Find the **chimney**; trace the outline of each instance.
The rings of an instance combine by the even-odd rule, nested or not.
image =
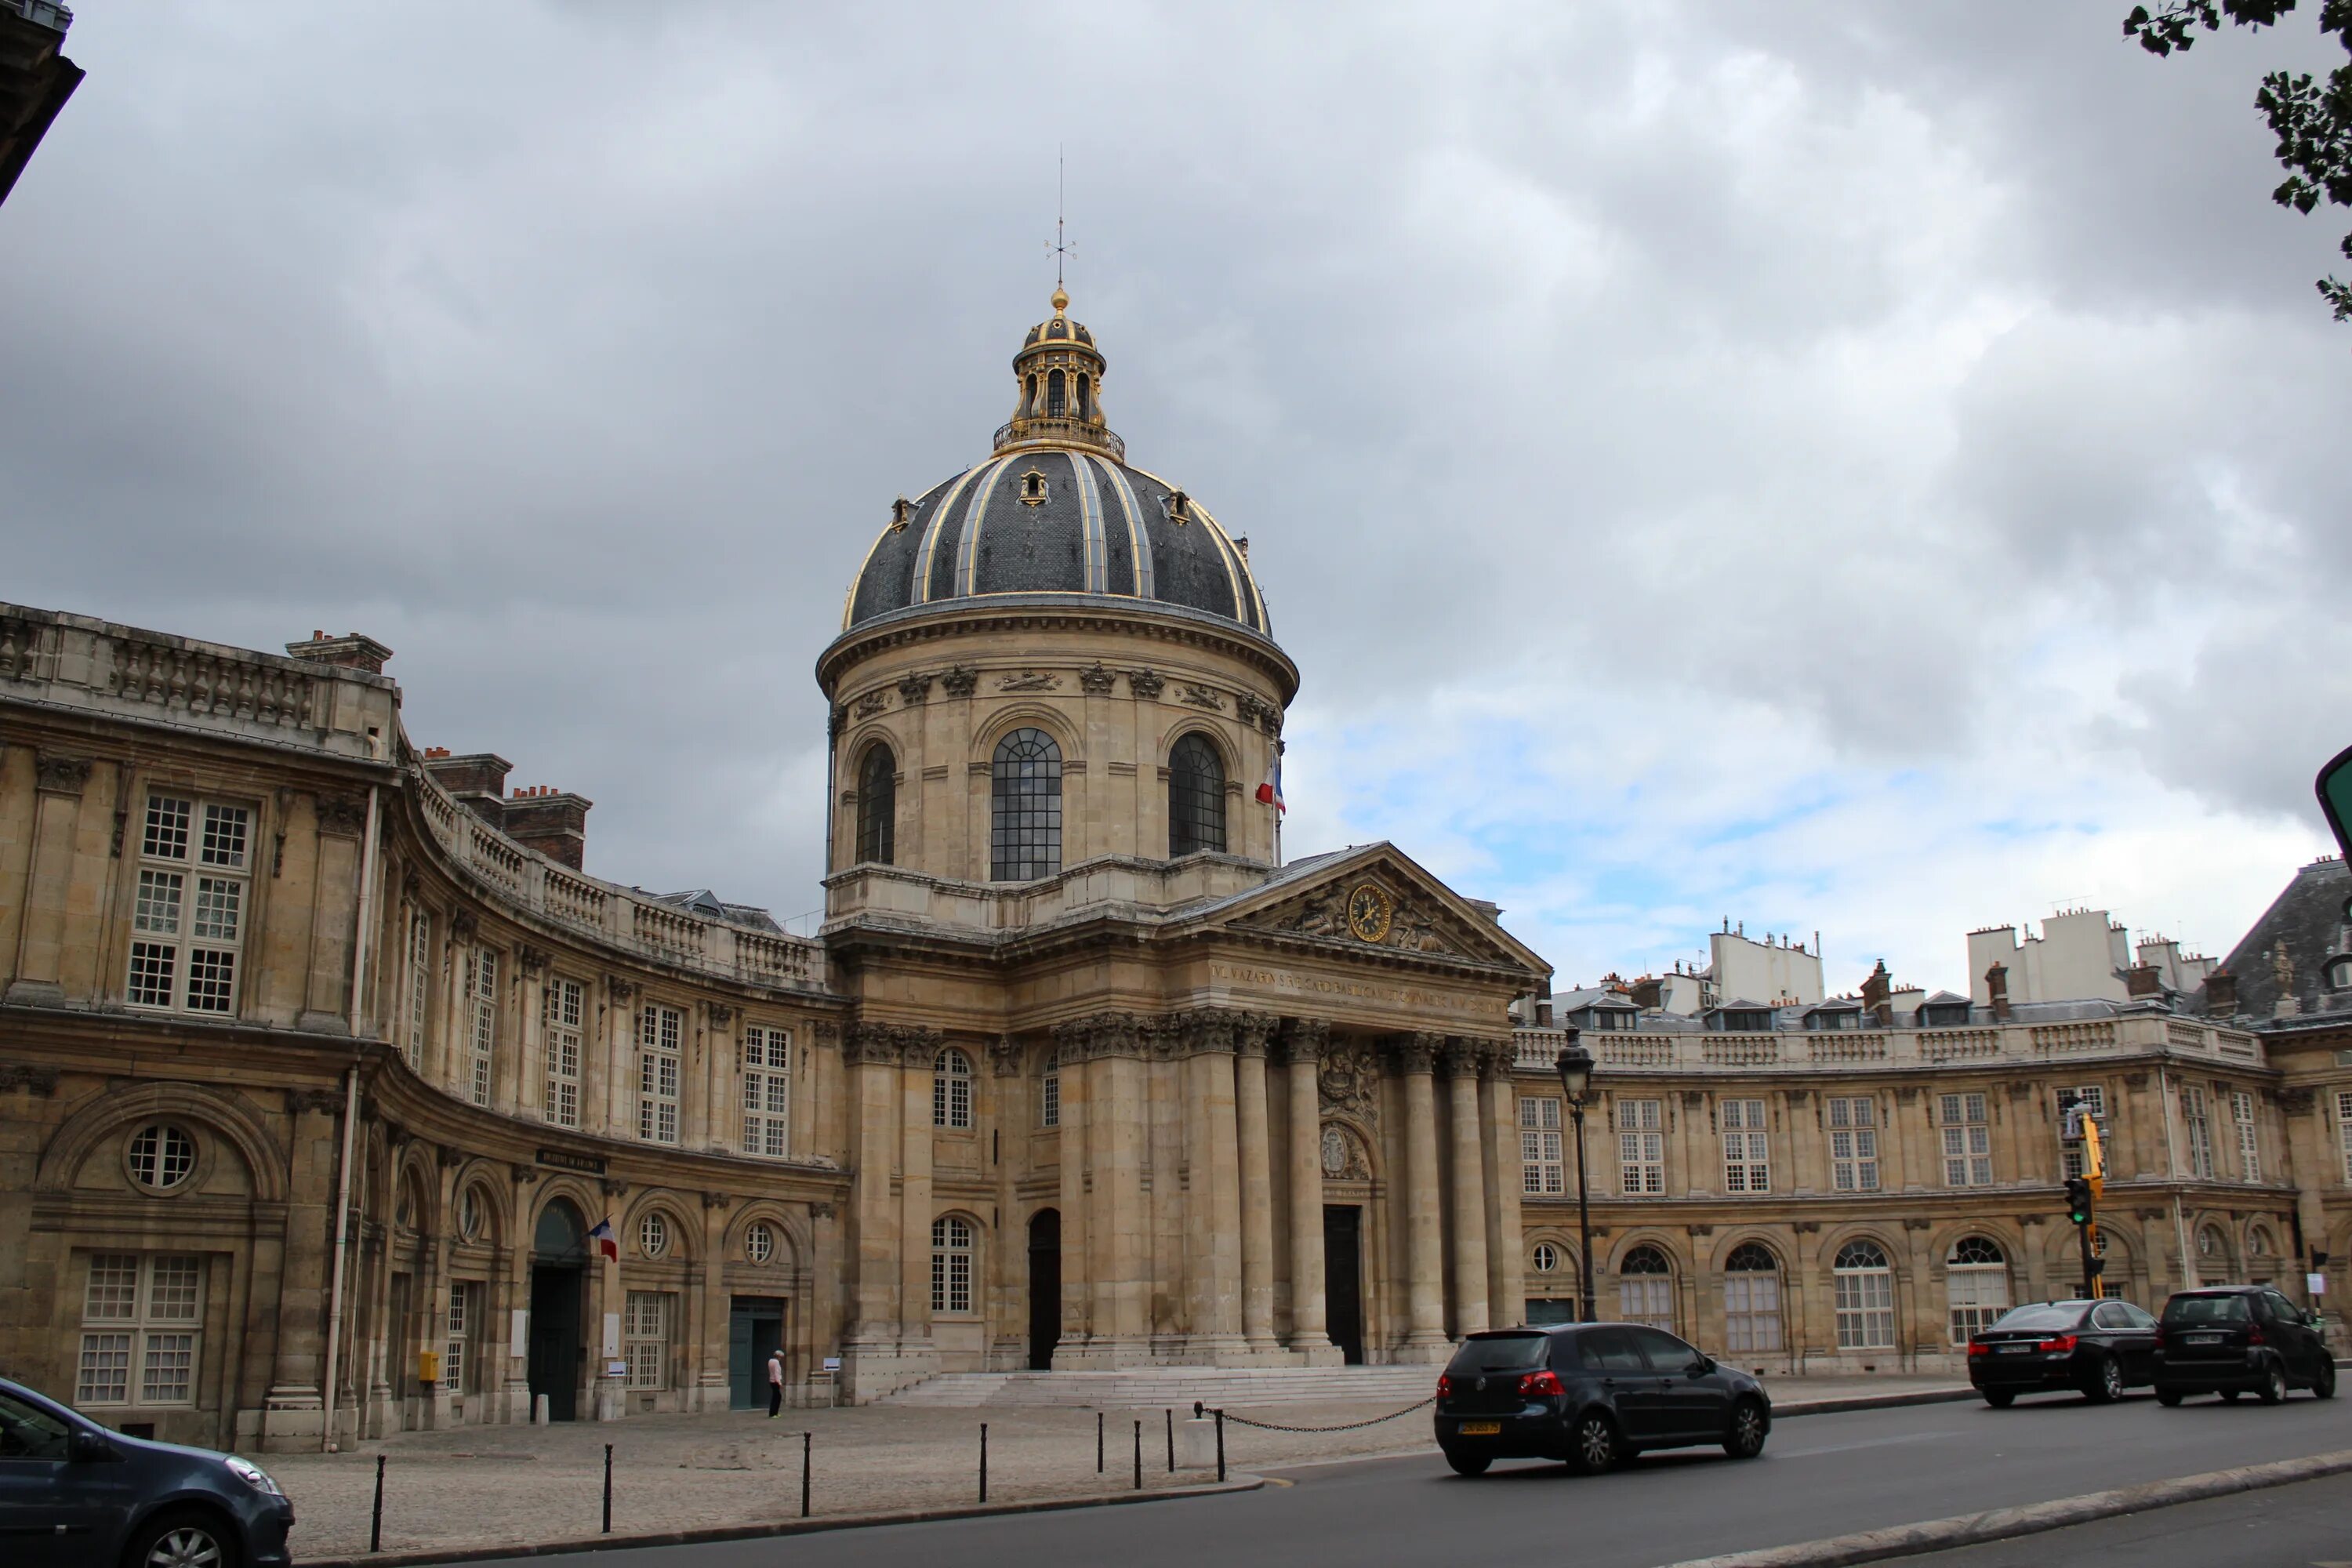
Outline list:
[[[394,650],[362,634],[347,633],[340,637],[330,637],[321,630],[315,630],[310,640],[285,645],[288,656],[307,661],[355,669],[380,676]]]
[[[1655,977],[1644,977],[1633,984],[1631,994],[1633,1000],[1637,1005],[1645,1009],[1656,1009],[1662,1006],[1662,981]]]
[[[2234,1016],[2239,1009],[2236,977],[2225,968],[2217,968],[2206,975],[2204,989],[2207,1016],[2223,1018]]]
[[[1989,992],[1991,1010],[1997,1022],[2006,1023],[2011,1019],[2011,1009],[2009,998],[2006,966],[1997,962],[1987,970],[1985,976]]]
[[[2127,996],[2132,999],[2161,998],[2164,991],[2160,969],[2154,963],[2138,963],[2125,972]]]
[[[1880,1029],[1893,1028],[1893,1012],[1890,1000],[1891,978],[1881,958],[1863,984],[1860,995],[1866,1010]]]
[[[437,784],[492,826],[503,830],[506,822],[503,797],[511,763],[494,753],[450,754],[446,748],[427,748],[424,757],[425,767]]]
[[[583,868],[585,816],[593,803],[577,795],[546,786],[520,789],[503,805],[503,832],[520,844],[575,870]]]

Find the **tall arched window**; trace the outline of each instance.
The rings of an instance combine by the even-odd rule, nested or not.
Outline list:
[[[1990,1326],[2011,1306],[2006,1256],[1995,1241],[1982,1236],[1969,1236],[1957,1240],[1948,1256],[1948,1300],[1951,1344],[1964,1347],[1975,1332]]]
[[[1091,418],[1092,411],[1090,377],[1082,372],[1076,377],[1076,404],[1078,416],[1082,418]]]
[[[1171,858],[1202,850],[1223,852],[1225,848],[1225,783],[1222,763],[1213,746],[1202,735],[1195,731],[1181,737],[1171,751],[1169,794],[1170,853]]]
[[[1007,735],[995,748],[992,763],[992,880],[1023,881],[1055,875],[1061,868],[1061,832],[1062,757],[1052,737],[1034,728],[1022,728]]]
[[[1048,376],[1047,405],[1046,411],[1049,416],[1061,416],[1066,413],[1066,384],[1065,374],[1062,370],[1056,369],[1050,372]]]
[[[940,1051],[935,1062],[933,1116],[935,1128],[969,1129],[972,1124],[972,1065],[970,1058],[961,1050],[951,1047]]]
[[[1656,1247],[1643,1245],[1629,1251],[1618,1265],[1620,1303],[1619,1319],[1623,1321],[1646,1324],[1668,1331],[1674,1330],[1673,1287],[1670,1266],[1665,1257]]]
[[[1891,1267],[1884,1249],[1867,1239],[1848,1242],[1836,1254],[1833,1265],[1835,1317],[1838,1345],[1841,1350],[1895,1349]]]
[[[878,742],[868,749],[859,769],[856,860],[885,865],[894,864],[896,761],[888,747]]]
[[[932,1263],[931,1310],[936,1313],[969,1313],[972,1309],[973,1246],[974,1231],[971,1221],[952,1214],[936,1219],[932,1227]]]
[[[1733,1352],[1778,1352],[1782,1347],[1782,1323],[1778,1262],[1767,1247],[1750,1241],[1734,1248],[1726,1260],[1724,1284],[1727,1348]]]

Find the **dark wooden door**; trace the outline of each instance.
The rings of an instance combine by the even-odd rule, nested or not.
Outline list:
[[[582,1375],[580,1322],[583,1275],[578,1268],[534,1268],[532,1277],[528,1369],[530,1393],[548,1396],[550,1420],[570,1421],[576,1418],[576,1399]]]
[[[1329,1205],[1324,1209],[1325,1276],[1328,1332],[1332,1342],[1341,1350],[1345,1364],[1362,1364],[1365,1360],[1361,1280],[1361,1209],[1353,1205]]]
[[[1057,1209],[1038,1210],[1029,1224],[1029,1338],[1028,1366],[1033,1370],[1050,1370],[1061,1327],[1061,1270],[1060,1222]]]

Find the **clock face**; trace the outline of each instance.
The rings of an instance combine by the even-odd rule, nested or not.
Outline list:
[[[1366,883],[1358,886],[1349,895],[1348,904],[1349,928],[1358,939],[1369,942],[1381,942],[1389,934],[1392,918],[1392,906],[1389,896],[1375,884]]]

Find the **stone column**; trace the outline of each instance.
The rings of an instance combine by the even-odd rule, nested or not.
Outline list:
[[[723,1193],[705,1191],[702,1195],[703,1229],[700,1243],[701,1277],[698,1289],[701,1303],[698,1359],[690,1409],[707,1412],[725,1412],[731,1405],[730,1340],[731,1329],[731,1299],[725,1283],[725,1236],[731,1200]],[[758,1381],[764,1382],[763,1369]]]
[[[7,992],[7,1001],[55,1005],[63,1001],[64,937],[82,796],[92,765],[89,760],[43,752],[36,757],[36,792],[26,881],[23,888],[15,977]],[[194,889],[192,876],[184,893],[185,918],[193,918]],[[127,831],[140,832],[135,823]]]
[[[1189,1192],[1186,1214],[1189,1321],[1187,1357],[1202,1363],[1221,1364],[1235,1362],[1245,1346],[1241,1333],[1240,1203],[1234,1066],[1236,1030],[1232,1014],[1207,1010],[1183,1017],[1181,1028],[1185,1088],[1184,1129]]]
[[[1339,1365],[1342,1354],[1328,1338],[1323,1223],[1319,1072],[1320,1058],[1328,1043],[1328,1025],[1321,1020],[1288,1019],[1283,1024],[1281,1047],[1287,1064],[1289,1144],[1287,1149],[1290,1209],[1292,1332],[1289,1347],[1311,1365]]]
[[[1418,1032],[1394,1040],[1394,1058],[1402,1073],[1405,1116],[1406,1181],[1399,1203],[1407,1242],[1407,1333],[1397,1353],[1400,1362],[1437,1363],[1448,1358],[1451,1347],[1444,1332],[1443,1261],[1439,1179],[1433,1072],[1444,1036]]]
[[[900,1352],[905,1374],[923,1375],[936,1369],[936,1348],[930,1329],[931,1228],[933,1218],[934,1075],[945,1041],[940,1031],[918,1027],[894,1028],[901,1051],[901,1072],[899,1259],[901,1274],[899,1296]]]
[[[1089,1284],[1091,1339],[1081,1365],[1101,1368],[1139,1364],[1150,1357],[1146,1268],[1150,1239],[1142,1220],[1142,1153],[1146,1134],[1142,1112],[1143,1021],[1129,1014],[1106,1014],[1089,1021],[1091,1058],[1086,1066],[1087,1148],[1089,1168],[1085,1253],[1074,1258],[1066,1244],[1064,1260],[1066,1278],[1075,1266]]]
[[[899,1048],[887,1026],[856,1022],[844,1032],[843,1056],[855,1098],[850,1117],[855,1176],[851,1218],[853,1315],[844,1340],[844,1392],[855,1402],[863,1403],[898,1387],[887,1366],[897,1356],[900,1243],[898,1209],[890,1188],[898,1162]]]
[[[1444,1053],[1450,1117],[1451,1172],[1451,1228],[1454,1339],[1489,1327],[1486,1186],[1478,1098],[1480,1047],[1473,1040],[1450,1040]]]
[[[1274,1258],[1269,1121],[1265,1052],[1275,1020],[1266,1015],[1243,1014],[1236,1020],[1236,1120],[1240,1177],[1242,1331],[1252,1356],[1278,1359],[1273,1326]]]
[[[1490,1324],[1502,1327],[1524,1321],[1524,1263],[1526,1248],[1520,1204],[1524,1177],[1514,1079],[1515,1052],[1512,1042],[1489,1042],[1485,1053],[1480,1089],[1487,1134],[1487,1249]],[[1563,1149],[1570,1162],[1575,1151]]]
[[[999,1224],[987,1255],[985,1370],[1016,1371],[1026,1368],[1028,1219],[1019,1197],[1017,1176],[1027,1173],[1032,1131],[1037,1121],[1037,1094],[1025,1069],[1030,1052],[1013,1036],[999,1035],[989,1048],[992,1095],[987,1125],[1000,1135],[1005,1147],[991,1164]]]
[[[288,1095],[291,1126],[289,1191],[293,1199],[285,1206],[283,1280],[276,1305],[277,1334],[274,1363],[262,1420],[262,1447],[268,1452],[305,1451],[317,1447],[324,1435],[324,1319],[332,1247],[332,1218],[340,1142],[336,1129],[344,1097],[331,1091],[299,1091]]]
[[[1062,1257],[1061,1331],[1053,1357],[1055,1369],[1064,1370],[1086,1364],[1093,1324],[1087,1180],[1090,1114],[1087,1073],[1091,1026],[1082,1021],[1055,1025],[1052,1030],[1058,1056],[1060,1094],[1056,1155]]]

